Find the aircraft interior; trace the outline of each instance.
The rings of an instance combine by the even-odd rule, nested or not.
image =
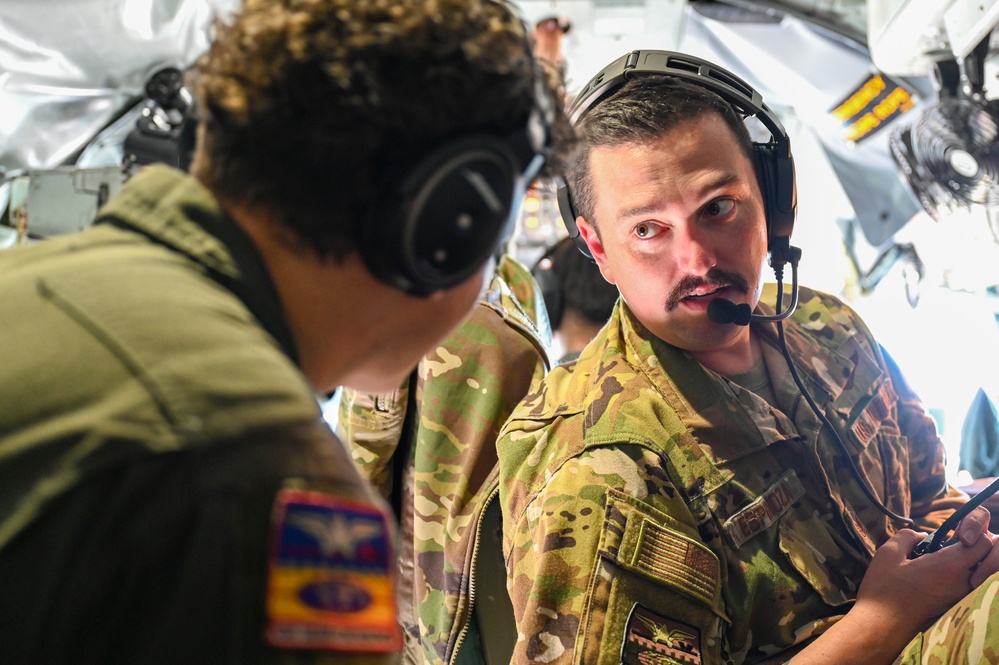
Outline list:
[[[606,63],[639,49],[676,51],[712,61],[751,84],[788,131],[796,170],[797,217],[790,242],[802,252],[795,276],[802,284],[838,296],[859,314],[904,373],[932,417],[947,454],[947,479],[973,496],[999,474],[999,29],[999,0],[513,0],[520,14],[544,45],[543,55],[559,68],[568,104]],[[86,229],[99,209],[147,164],[164,163],[186,169],[194,139],[189,114],[196,103],[182,81],[184,72],[211,42],[213,18],[239,9],[241,0],[3,0],[0,4],[0,252]],[[557,180],[541,179],[523,197],[507,252],[530,268],[569,233],[561,215]],[[320,395],[326,420],[336,427],[341,393]],[[999,512],[999,497],[986,505]]]
[[[993,418],[999,389],[999,151],[996,147],[999,118],[996,46],[993,34],[999,11],[995,3],[885,0],[521,0],[516,3],[529,25],[556,18],[561,27],[549,48],[560,61],[569,98],[605,63],[637,48],[676,50],[711,60],[754,85],[790,132],[797,171],[798,213],[793,242],[802,249],[801,282],[845,297],[877,331],[933,414],[949,454],[949,474],[959,477],[964,421]],[[181,129],[191,101],[179,74],[206,46],[213,12],[232,11],[238,0],[173,0],[169,2],[74,0],[75,11],[52,15],[46,2],[7,0],[0,9],[0,178],[0,247],[83,229],[95,211],[142,163],[179,161],[184,151]],[[566,232],[559,217],[554,185],[542,182],[525,198],[512,250],[527,265]],[[87,20],[118,11],[116,23]]]

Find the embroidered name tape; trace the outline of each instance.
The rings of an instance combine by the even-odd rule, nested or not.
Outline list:
[[[891,414],[891,405],[898,400],[887,381],[885,382],[865,407],[851,427],[853,433],[864,447],[868,445],[881,426],[882,422]]]
[[[738,548],[755,535],[767,529],[776,522],[779,517],[785,513],[792,504],[804,495],[804,489],[793,470],[788,470],[760,497],[725,521],[723,528],[734,547]]]
[[[391,535],[383,514],[371,506],[318,492],[297,490],[282,490],[277,495],[273,511],[272,550],[270,558],[266,605],[267,619],[265,634],[269,643],[280,648],[344,651],[387,652],[401,648],[401,636],[397,621],[392,572]]]

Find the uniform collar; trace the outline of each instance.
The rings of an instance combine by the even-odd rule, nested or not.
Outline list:
[[[791,318],[796,325],[784,325],[785,341],[791,356],[799,361],[796,367],[809,392],[821,403],[827,402],[845,419],[849,420],[856,416],[856,409],[871,391],[885,380],[884,373],[869,350],[862,349],[861,340],[869,336],[859,319],[848,306],[836,299],[802,286],[799,291],[799,304]],[[754,324],[756,331],[773,346],[780,349],[776,323]],[[774,308],[766,303],[775,301],[775,285],[767,284],[757,311],[762,314],[774,314]]]
[[[686,352],[657,338],[621,303],[620,322],[626,357],[631,365],[641,370],[684,422],[689,432],[701,446],[710,450],[711,457],[719,463],[733,460],[765,447],[777,440],[785,440],[797,435],[789,421],[777,419],[769,408],[753,409],[751,404],[744,404],[726,381],[717,374],[705,368]]]
[[[607,343],[619,347],[631,366],[639,369],[687,423],[690,433],[703,445],[715,446],[711,455],[720,462],[736,459],[778,441],[799,436],[798,430],[787,416],[754,395],[741,394],[719,375],[703,367],[687,353],[655,337],[622,302],[615,316],[616,327]],[[798,308],[785,328],[785,338],[790,354],[797,362],[796,367],[810,393],[821,403],[827,403],[846,421],[852,420],[871,392],[884,379],[880,368],[858,344],[852,322],[857,319],[844,305],[803,287]],[[753,322],[754,332],[775,349],[779,349],[776,323]],[[774,300],[774,286],[769,284],[756,311],[762,314],[773,314],[775,309],[765,303]],[[783,380],[792,381],[788,372]]]

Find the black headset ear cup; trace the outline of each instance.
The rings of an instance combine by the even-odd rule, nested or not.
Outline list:
[[[566,183],[561,178],[557,178],[557,205],[562,219],[569,236],[573,241],[577,248],[587,257],[592,259],[591,253],[585,241],[580,234],[576,221],[577,214],[574,207],[569,189]]]
[[[386,176],[390,184],[382,194],[372,216],[363,227],[359,236],[360,252],[372,273],[381,280],[414,295],[425,295],[457,285],[481,268],[512,228],[514,202],[522,185],[522,178],[513,157],[501,141],[490,136],[479,135],[446,144],[402,173]]]
[[[766,214],[768,245],[772,246],[773,241],[778,238],[789,238],[792,234],[795,217],[796,198],[795,179],[793,160],[785,146],[756,143],[754,147],[754,164]],[[782,152],[788,152],[785,157]]]

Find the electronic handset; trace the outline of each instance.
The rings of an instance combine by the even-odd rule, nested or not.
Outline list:
[[[913,559],[928,553],[937,551],[947,546],[960,542],[955,538],[948,539],[949,534],[956,528],[960,521],[979,505],[999,490],[999,478],[996,478],[986,487],[953,513],[937,530],[929,534],[915,546],[909,558]]]

